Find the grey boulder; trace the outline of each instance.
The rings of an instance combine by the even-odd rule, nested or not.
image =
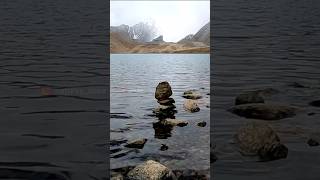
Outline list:
[[[157,162],[152,160],[149,160],[137,166],[133,169],[127,174],[128,179],[133,180],[164,180],[175,179],[175,177],[173,173],[170,169],[163,165]]]
[[[274,130],[266,123],[253,121],[253,122],[248,123],[243,127],[240,128],[235,136],[235,141],[239,147],[240,152],[244,155],[254,155],[252,156],[258,155],[261,159],[266,161],[270,160],[274,160],[284,158],[286,158],[288,153],[288,149],[285,145],[281,144],[280,139]]]

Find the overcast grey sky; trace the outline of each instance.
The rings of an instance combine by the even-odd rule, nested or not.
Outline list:
[[[210,21],[210,1],[110,1],[110,26],[117,26],[123,24],[131,26],[140,22],[145,22],[154,23],[158,30],[158,35],[163,35],[165,41],[170,42],[174,42],[178,41],[184,37],[189,34],[194,34],[203,26]]]

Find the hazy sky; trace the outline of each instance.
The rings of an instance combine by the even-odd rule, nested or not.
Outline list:
[[[140,22],[153,22],[158,29],[158,35],[163,35],[165,41],[172,42],[178,41],[184,37],[189,34],[194,34],[204,25],[210,21],[210,1],[110,1],[110,26],[117,26],[123,24],[131,26]]]

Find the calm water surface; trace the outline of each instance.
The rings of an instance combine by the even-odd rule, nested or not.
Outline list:
[[[129,140],[139,138],[148,138],[147,142],[142,150],[133,151],[122,157],[114,157],[115,155],[130,151],[122,145],[116,146],[112,146],[110,149],[121,148],[121,151],[110,155],[111,168],[117,168],[140,163],[147,159],[155,159],[168,166],[173,169],[182,169],[204,170],[209,174],[210,121],[209,95],[205,95],[210,92],[210,62],[209,55],[203,54],[198,55],[182,54],[113,54],[111,56],[110,73],[111,87],[111,118],[110,125],[111,131],[110,140]],[[175,99],[178,113],[174,115],[179,119],[186,120],[190,123],[184,127],[176,127],[171,131],[171,136],[164,139],[155,138],[155,131],[151,123],[159,121],[157,118],[152,116],[152,111],[158,104],[154,96],[156,86],[162,81],[168,81],[172,88],[173,94],[171,97]],[[183,92],[192,89],[198,89],[204,97],[199,102],[201,110],[195,113],[188,113],[183,108],[183,103],[185,99],[181,97]],[[201,121],[207,122],[207,127],[199,127],[195,124]],[[161,144],[167,144],[169,149],[165,151],[160,151]],[[122,129],[122,133],[118,131]]]

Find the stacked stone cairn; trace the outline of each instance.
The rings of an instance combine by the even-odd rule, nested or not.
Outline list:
[[[172,97],[171,99],[170,97],[172,94],[172,92],[170,84],[168,82],[164,81],[165,82],[160,82],[156,88],[155,95],[155,99],[156,97],[158,104],[159,102],[159,107],[158,107],[155,109],[154,110],[155,115],[160,119],[158,120],[163,120],[167,118],[171,118],[173,119],[175,118],[174,114],[178,111],[175,110],[176,106],[174,105],[175,101]]]

